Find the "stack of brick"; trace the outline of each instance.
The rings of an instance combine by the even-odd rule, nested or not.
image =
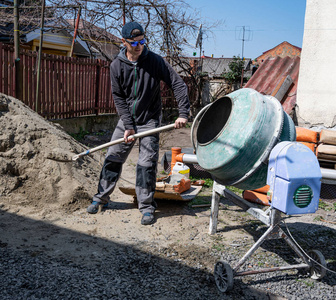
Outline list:
[[[242,195],[244,199],[249,201],[252,202],[268,206],[270,205],[267,197],[267,193],[269,190],[269,185],[267,185],[258,189],[252,190],[245,190]]]
[[[296,141],[297,141],[305,145],[309,148],[316,154],[316,150],[319,142],[319,132],[311,130],[306,128],[300,127],[296,127]]]
[[[323,129],[322,131],[321,129],[319,144],[317,148],[316,153],[317,157],[320,162],[321,163],[325,163],[329,164],[329,166],[335,169],[336,167],[336,131],[332,130],[327,130]]]

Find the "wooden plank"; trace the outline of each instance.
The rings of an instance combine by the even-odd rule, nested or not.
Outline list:
[[[85,111],[86,110],[85,95],[84,96],[85,84],[83,78],[84,72],[83,74],[84,70],[85,65],[84,67],[84,65],[80,65],[80,75],[79,73],[80,77],[79,76],[80,80],[80,99],[82,102],[82,106],[83,104],[82,109]]]
[[[188,200],[184,200],[179,193],[168,193],[157,191],[154,194],[154,198],[157,199],[177,200],[184,201],[190,201]],[[135,189],[136,188],[130,187],[119,187],[120,191],[127,195],[136,196]]]
[[[65,118],[69,118],[68,110],[67,87],[67,75],[66,66],[67,64],[65,59],[63,56],[63,65],[62,69],[63,85],[62,99],[63,107],[62,111],[64,119]]]
[[[14,52],[11,52],[9,56],[10,58],[10,73],[11,71],[10,78],[11,82],[10,83],[10,95],[16,98],[16,79],[15,74],[16,70],[15,65],[15,57]]]
[[[52,91],[51,84],[51,61],[49,60],[45,60],[46,68],[47,69],[46,72],[47,72],[46,77],[46,86],[47,102],[46,112],[50,112],[52,107],[52,98],[51,89]]]
[[[92,108],[91,106],[89,94],[90,90],[90,80],[89,69],[90,69],[89,65],[86,65],[85,68],[85,74],[84,72],[85,78],[85,100],[87,112],[87,114],[91,114],[92,112]]]
[[[192,186],[191,189],[183,193],[169,192],[155,191],[154,196],[155,199],[176,200],[181,201],[189,201],[193,199],[200,191],[202,187],[198,186]],[[135,187],[131,187],[121,186],[119,188],[122,193],[129,195],[136,197]]]
[[[89,80],[88,85],[89,83],[89,91],[88,89],[89,96],[88,94],[89,100],[90,110],[90,114],[94,114],[95,113],[94,104],[95,104],[94,97],[94,84],[95,72],[94,74],[95,67],[93,66],[89,66],[88,76]]]
[[[79,110],[81,111],[83,110],[83,106],[82,99],[80,97],[80,92],[81,88],[80,83],[80,64],[76,64],[76,78],[75,76],[76,82],[76,93],[79,104]]]
[[[84,65],[80,65],[80,75],[79,79],[80,85],[80,98],[83,104],[83,110],[86,111],[87,109],[87,105],[85,97],[85,78],[84,80],[85,75],[85,71],[86,65],[82,64]]]
[[[101,110],[99,108],[99,98],[100,80],[100,67],[97,63],[95,71],[96,78],[95,83],[95,114],[98,115]]]
[[[27,56],[27,62],[28,66],[27,71],[27,83],[26,81],[27,87],[27,95],[28,93],[27,105],[31,108],[33,107],[32,102],[33,104],[33,91],[32,93],[33,87],[33,80],[32,78],[33,74],[32,63],[33,57],[31,56]]]
[[[52,61],[52,88],[53,92],[52,103],[52,107],[50,111],[53,115],[53,118],[55,118],[57,106],[57,71],[56,62],[54,61]]]
[[[55,118],[60,118],[61,108],[61,88],[62,76],[61,71],[62,73],[61,66],[61,62],[56,60],[57,72],[57,89],[56,87],[57,96],[56,111]]]
[[[46,94],[46,60],[43,58],[47,55],[43,54],[42,53],[41,66],[41,78],[40,76],[41,84],[41,91],[40,89],[41,94],[39,98],[40,98],[40,103],[41,113],[43,114],[46,110],[47,99]]]
[[[293,80],[290,75],[286,75],[288,76],[282,78],[282,79],[278,84],[272,93],[272,96],[279,100],[281,102],[291,86],[292,86],[293,82]]]
[[[108,94],[107,96],[108,89],[106,72],[106,67],[104,66],[101,67],[104,69],[104,74],[103,72],[104,78],[103,83],[104,95],[103,93],[104,100],[104,104],[105,102],[107,107],[109,107],[110,106]],[[109,112],[109,111],[110,110],[106,111]]]
[[[3,92],[4,94],[8,94],[8,51],[6,50],[4,50],[4,60],[3,77],[4,78],[3,85]]]
[[[22,86],[23,91],[22,93],[23,99],[22,99],[25,104],[27,105],[28,101],[27,103],[28,98],[27,91],[27,63],[26,61],[28,57],[24,54],[22,56],[21,62],[22,60],[22,71],[23,75]]]
[[[0,84],[0,92],[3,93],[3,74],[4,60],[3,49],[3,45],[4,44],[0,43],[0,81],[1,79]]]
[[[66,96],[67,101],[68,117],[70,118],[74,117],[73,112],[73,102],[70,95],[71,78],[70,69],[70,64],[72,63],[71,60],[73,58],[67,57],[66,58]]]
[[[74,72],[74,65],[73,60],[70,65],[70,83],[71,81],[70,88],[70,95],[72,103],[73,103],[72,106],[74,112],[74,116],[77,117],[78,117],[77,106],[77,100],[75,96],[76,96],[74,92],[75,91]]]

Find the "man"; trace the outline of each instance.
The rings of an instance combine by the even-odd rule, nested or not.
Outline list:
[[[120,118],[111,139],[115,140],[123,137],[125,142],[117,145],[112,146],[108,149],[100,177],[97,194],[94,195],[92,204],[87,209],[88,213],[97,213],[100,206],[106,206],[120,176],[123,164],[126,160],[135,142],[131,135],[156,128],[160,126],[161,112],[160,81],[164,81],[167,85],[173,89],[179,108],[179,116],[175,122],[175,128],[180,128],[186,125],[190,108],[187,87],[183,81],[168,63],[160,56],[148,50],[145,44],[146,42],[142,26],[136,22],[129,22],[122,27],[122,41],[124,46],[115,60],[111,63],[110,72],[113,98]],[[139,140],[139,157],[136,169],[136,192],[139,210],[142,214],[141,224],[148,225],[155,222],[154,212],[157,206],[154,199],[157,165],[159,153],[159,133],[144,137]]]

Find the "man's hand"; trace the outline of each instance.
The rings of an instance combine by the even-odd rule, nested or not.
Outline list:
[[[125,143],[129,143],[134,141],[136,139],[132,138],[130,138],[128,137],[135,134],[135,132],[132,128],[132,130],[125,130],[124,135],[124,139]]]
[[[188,119],[187,119],[180,117],[176,119],[175,123],[175,127],[176,129],[180,128],[185,127],[187,122],[188,122]]]

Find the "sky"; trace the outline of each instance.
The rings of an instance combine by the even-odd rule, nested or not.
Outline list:
[[[185,0],[191,6],[191,10],[198,14],[201,19],[202,23],[213,23],[219,20],[222,24],[211,29],[212,34],[208,29],[204,35],[208,35],[208,37],[203,36],[203,44],[202,46],[205,56],[224,57],[228,58],[236,56],[254,59],[266,51],[273,48],[282,42],[287,41],[293,45],[301,48],[302,44],[304,27],[304,20],[306,5],[306,0],[202,0]],[[199,57],[200,49],[192,46],[185,51],[191,56],[195,50]],[[187,41],[192,45],[195,45],[197,39],[194,38]],[[245,29],[244,44],[243,41],[243,29],[245,25]]]

